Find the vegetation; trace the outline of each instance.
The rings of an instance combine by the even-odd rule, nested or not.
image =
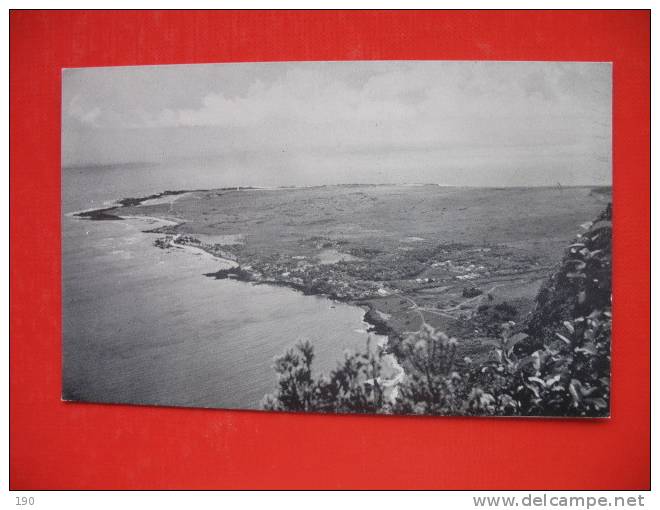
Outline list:
[[[462,296],[465,298],[472,298],[480,295],[484,293],[482,290],[478,288],[473,286],[474,287],[467,287],[463,288],[462,292]]]
[[[278,410],[330,412],[508,416],[608,416],[610,395],[611,281],[611,206],[593,222],[585,225],[586,231],[569,246],[559,268],[539,291],[534,311],[520,325],[511,321],[516,309],[505,303],[480,309],[477,313],[488,313],[499,337],[486,362],[476,363],[467,357],[460,359],[457,353],[459,341],[425,324],[416,332],[407,335],[397,352],[407,375],[396,386],[396,391],[386,391],[388,381],[383,378],[382,349],[371,350],[368,342],[365,353],[349,354],[329,376],[315,378],[312,373],[313,347],[308,343],[299,344],[275,362],[279,380],[277,392],[265,398],[264,408]]]
[[[312,376],[313,346],[308,342],[300,342],[295,349],[290,350],[283,356],[276,359],[276,368],[279,378],[279,388],[276,394],[266,396],[263,405],[265,409],[272,410],[330,412],[345,413],[380,413],[389,408],[384,397],[384,389],[381,385],[382,350],[372,351],[368,342],[364,353],[348,354],[343,361],[329,376],[316,379]]]
[[[599,214],[608,200],[609,187],[593,193],[590,187],[493,189],[439,187],[435,185],[413,186],[340,185],[278,190],[200,190],[167,199],[127,199],[124,204],[104,213],[125,216],[144,216],[174,219],[178,222],[146,230],[165,237],[157,245],[170,250],[169,236],[177,246],[191,245],[215,256],[233,261],[242,269],[212,274],[214,278],[232,278],[257,284],[279,285],[374,310],[365,320],[378,329],[382,323],[391,340],[390,347],[398,357],[398,343],[408,332],[418,330],[423,322],[460,340],[458,350],[462,357],[468,355],[480,363],[491,347],[483,342],[485,336],[498,338],[500,322],[514,320],[520,325],[533,307],[540,283],[548,278],[564,250],[562,239],[571,238],[576,224]],[[476,308],[485,303],[494,307],[506,302],[516,311],[492,309],[476,315]],[[480,289],[484,296],[472,295]]]

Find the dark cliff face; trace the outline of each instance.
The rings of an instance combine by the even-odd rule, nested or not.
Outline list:
[[[611,311],[611,265],[612,218],[611,203],[605,209],[592,223],[586,225],[586,231],[575,239],[573,243],[567,248],[559,268],[544,284],[537,295],[535,307],[527,322],[527,332],[531,337],[529,348],[532,351],[556,339],[554,333],[562,322],[579,317],[585,317],[596,311]]]

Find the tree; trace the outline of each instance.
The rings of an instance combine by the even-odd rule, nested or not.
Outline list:
[[[502,316],[493,317],[493,327],[500,338],[486,362],[475,364],[468,358],[458,359],[458,341],[426,324],[418,331],[407,336],[397,351],[398,360],[407,372],[393,396],[385,397],[382,364],[383,349],[371,350],[369,339],[364,353],[348,354],[329,376],[316,378],[312,375],[313,345],[304,341],[276,360],[275,367],[278,374],[278,390],[265,398],[264,408],[276,410],[331,412],[509,416],[607,416],[609,412],[610,387],[611,291],[611,210],[609,206],[568,249],[559,270],[549,279],[538,294],[536,307],[526,325],[526,332],[514,332],[513,323]]]
[[[364,353],[346,353],[344,359],[328,377],[321,376],[316,380],[312,375],[313,347],[309,342],[301,342],[275,360],[275,369],[278,375],[278,388],[274,394],[265,396],[263,408],[270,410],[305,411],[344,413],[382,413],[390,411],[388,405],[384,398],[384,390],[381,384],[382,362],[382,349],[377,347],[375,352],[371,348],[369,338]]]

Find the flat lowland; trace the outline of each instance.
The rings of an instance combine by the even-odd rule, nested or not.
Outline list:
[[[459,338],[463,354],[480,357],[488,348],[495,324],[510,320],[519,323],[531,309],[540,285],[556,268],[565,249],[580,231],[580,225],[597,217],[611,199],[609,187],[484,188],[445,187],[436,185],[339,185],[302,188],[252,189],[248,188],[165,193],[142,199],[124,199],[119,207],[102,211],[96,219],[130,215],[154,216],[173,220],[176,224],[155,229],[163,236],[155,243],[166,250],[189,244],[237,262],[238,267],[208,276],[243,279],[250,282],[286,285],[311,294],[321,294],[367,308],[366,320],[393,340],[418,329],[425,323]]]

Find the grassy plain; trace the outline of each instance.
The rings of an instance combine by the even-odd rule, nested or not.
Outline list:
[[[461,188],[432,185],[345,185],[286,189],[224,189],[189,192],[170,200],[129,200],[111,213],[160,217],[174,220],[178,224],[161,228],[161,247],[172,248],[179,244],[191,244],[237,261],[241,269],[218,273],[216,277],[235,277],[254,282],[287,285],[312,294],[321,294],[368,308],[366,319],[394,340],[420,328],[425,322],[460,339],[463,354],[478,357],[488,351],[493,324],[507,320],[519,321],[531,310],[538,288],[560,261],[564,249],[580,230],[580,225],[596,217],[611,199],[610,188],[574,187],[565,188]]]

